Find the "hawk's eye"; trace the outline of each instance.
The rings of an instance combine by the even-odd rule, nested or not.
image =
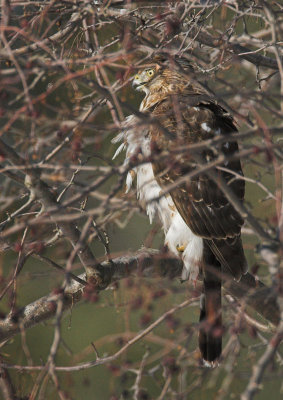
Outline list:
[[[150,69],[146,71],[147,75],[150,77],[152,77],[154,74],[154,69]]]

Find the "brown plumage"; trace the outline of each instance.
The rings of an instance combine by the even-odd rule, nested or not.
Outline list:
[[[224,142],[216,147],[190,151],[190,146],[218,136],[226,136],[237,131],[232,118],[206,91],[201,85],[183,74],[157,64],[154,68],[149,68],[136,75],[133,83],[138,90],[142,90],[147,94],[141,104],[140,110],[150,113],[158,122],[150,125],[148,132],[151,142],[153,171],[157,181],[163,189],[175,183],[170,193],[177,210],[187,225],[196,236],[203,238],[202,274],[204,281],[204,290],[201,302],[199,345],[203,358],[212,363],[221,355],[222,322],[221,317],[221,271],[230,272],[234,278],[239,279],[248,269],[241,242],[241,227],[244,221],[214,180],[206,173],[192,175],[208,163],[212,163],[220,155],[226,158],[220,166],[242,175],[241,162],[234,156],[238,149],[236,141]],[[233,174],[215,167],[211,170],[228,185],[241,202],[244,197],[244,179],[236,179]],[[178,186],[178,180],[190,174],[192,178],[184,179]]]

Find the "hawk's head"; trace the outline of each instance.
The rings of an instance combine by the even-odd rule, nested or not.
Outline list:
[[[186,86],[188,80],[182,72],[186,72],[188,68],[184,69],[180,62],[174,64],[172,63],[162,61],[156,63],[151,67],[140,70],[135,76],[132,85],[136,90],[145,92],[147,96],[148,95],[160,93],[159,94],[177,93],[183,90]]]
[[[160,73],[162,68],[158,65],[156,65],[156,66],[139,71],[135,76],[132,84],[135,89],[139,91],[143,91],[147,94],[151,91],[150,88],[155,85],[160,85],[160,77],[161,77]]]

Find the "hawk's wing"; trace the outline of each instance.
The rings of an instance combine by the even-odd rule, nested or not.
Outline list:
[[[211,162],[222,153],[228,158],[238,151],[238,146],[236,142],[224,142],[217,148],[210,148],[197,152],[190,152],[189,145],[220,135],[227,135],[237,131],[233,123],[231,116],[226,113],[224,109],[205,96],[199,94],[195,95],[191,94],[181,94],[177,99],[172,96],[154,106],[152,113],[170,133],[166,135],[163,129],[155,125],[151,127],[150,132],[153,144],[152,149],[158,147],[163,150],[168,150],[168,160],[157,157],[153,164],[155,176],[164,189],[169,184],[176,183],[181,178],[201,168],[199,160],[203,164]],[[178,211],[186,223],[195,234],[204,238],[205,242],[211,249],[221,264],[229,270],[235,278],[240,278],[247,268],[240,237],[241,227],[243,223],[243,219],[228,200],[222,191],[213,180],[209,179],[207,174],[203,173],[189,179],[170,192],[172,198]],[[239,179],[229,172],[214,168],[214,172],[222,177],[241,202],[243,200],[245,187],[243,179]],[[226,159],[221,166],[242,176],[241,164],[238,159]],[[172,150],[182,147],[188,149],[179,154]]]

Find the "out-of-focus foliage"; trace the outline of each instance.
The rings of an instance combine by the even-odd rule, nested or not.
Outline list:
[[[83,270],[83,264],[61,228],[62,221],[71,223],[83,232],[88,227],[83,241],[99,261],[113,259],[137,250],[142,246],[162,249],[163,237],[158,220],[151,226],[137,203],[135,189],[125,195],[124,154],[112,161],[116,146],[110,142],[120,130],[125,116],[137,112],[142,96],[131,88],[130,81],[136,71],[150,63],[153,56],[161,54],[169,60],[183,58],[193,63],[198,78],[236,119],[240,133],[246,132],[239,140],[242,163],[247,180],[245,205],[266,235],[265,239],[247,224],[243,230],[245,249],[251,270],[276,291],[280,293],[277,240],[282,237],[281,201],[282,197],[282,140],[279,136],[283,110],[282,3],[275,1],[110,1],[3,1],[1,9],[0,92],[0,138],[21,157],[19,162],[0,148],[1,221],[0,290],[2,319],[10,313],[20,327],[20,308],[48,293],[62,294],[65,280],[70,280],[70,272],[78,276]],[[190,283],[181,283],[176,279],[129,277],[98,294],[90,284],[84,292],[83,300],[68,311],[64,317],[57,311],[57,319],[48,321],[8,339],[1,348],[1,362],[14,365],[47,366],[42,370],[29,370],[18,374],[18,368],[4,371],[3,385],[20,398],[37,399],[239,399],[243,392],[248,400],[255,394],[248,384],[261,384],[257,399],[279,399],[282,395],[282,357],[279,351],[263,364],[264,377],[257,381],[253,369],[268,350],[268,344],[274,333],[255,313],[247,320],[244,307],[227,295],[223,300],[225,335],[225,346],[222,364],[214,370],[201,367],[197,346],[198,310],[197,301],[169,315],[155,328],[113,360],[81,371],[56,371],[55,366],[72,366],[118,352],[124,345],[175,305],[199,296],[199,289]],[[46,186],[58,208],[42,206],[41,198],[32,195],[27,179],[31,170]],[[60,297],[51,306],[51,312],[59,309]],[[64,269],[58,270],[52,261]]]

